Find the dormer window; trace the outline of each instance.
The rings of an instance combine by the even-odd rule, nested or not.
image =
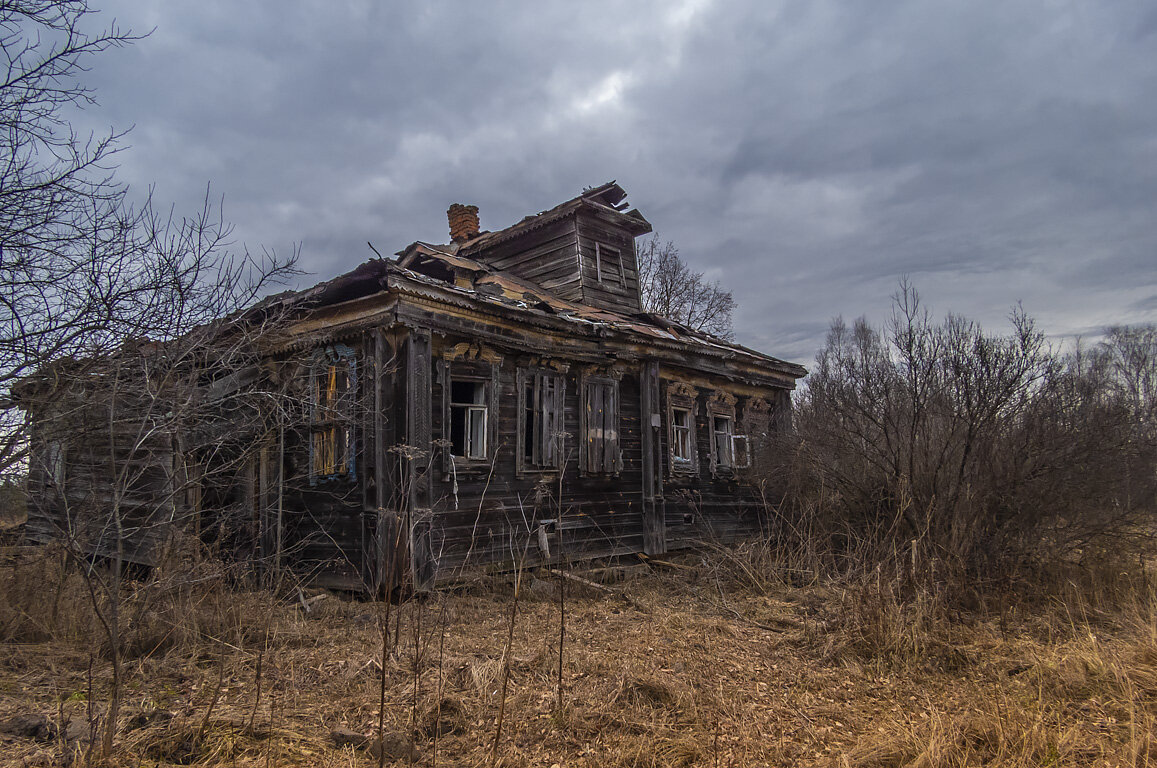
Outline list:
[[[621,250],[596,242],[595,247],[596,275],[599,282],[607,282],[619,285],[624,284],[624,267]]]

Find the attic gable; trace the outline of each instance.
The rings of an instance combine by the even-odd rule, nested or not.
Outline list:
[[[462,237],[444,249],[455,254],[534,282],[566,300],[593,307],[628,313],[639,311],[641,307],[634,243],[634,238],[653,229],[639,211],[629,208],[624,189],[612,181],[586,190],[574,198],[501,230]],[[451,229],[459,233],[463,206],[457,204],[451,208]]]

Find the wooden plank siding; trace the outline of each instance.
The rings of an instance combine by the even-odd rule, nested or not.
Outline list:
[[[552,222],[530,232],[520,238],[496,245],[474,257],[494,268],[534,282],[565,300],[582,302],[582,276],[580,272],[576,246],[577,236],[575,219],[571,217]]]
[[[641,311],[637,262],[634,247],[634,238],[619,228],[613,226],[588,213],[580,211],[576,218],[579,248],[581,254],[582,274],[582,300],[584,304],[619,312],[632,313]],[[613,249],[613,263],[608,269],[607,262],[612,259],[609,249]]]
[[[30,474],[44,512],[28,522],[37,535],[101,524],[97,548],[107,552],[107,516],[100,508],[114,485],[100,476],[104,456],[140,472],[119,501],[123,516],[138,534],[128,547],[141,563],[151,563],[173,520],[193,521],[194,532],[223,530],[217,545],[280,575],[283,567],[319,585],[381,593],[398,588],[425,589],[494,569],[674,550],[707,538],[726,541],[765,530],[764,508],[753,483],[770,466],[775,434],[790,428],[790,391],[804,369],[734,345],[685,332],[637,314],[641,310],[634,235],[651,230],[640,214],[616,210],[624,193],[612,184],[504,231],[447,246],[412,245],[433,267],[416,258],[412,269],[380,258],[302,293],[297,314],[248,367],[213,376],[206,391],[251,389],[256,396],[244,412],[204,416],[186,438],[184,425],[157,431],[147,446],[124,450],[97,412],[77,411],[95,423],[78,425],[76,440],[93,458],[75,462],[62,495],[38,466]],[[747,434],[751,468],[718,469],[713,459],[711,414],[733,416],[733,434]],[[694,466],[673,471],[670,448],[670,391],[694,413]],[[565,302],[515,288],[497,292],[491,270],[531,281]],[[543,447],[561,395],[562,466]],[[522,399],[528,375],[542,395],[542,411],[527,411]],[[64,513],[74,494],[97,511],[75,522]],[[530,461],[519,459],[527,423],[535,423]],[[485,433],[464,432],[485,407]]]
[[[688,373],[666,369],[660,383],[661,419],[659,459],[664,488],[667,546],[676,550],[704,540],[727,542],[764,532],[767,528],[766,511],[754,482],[761,479],[760,468],[770,465],[768,453],[774,449],[773,441],[765,433],[776,408],[782,408],[787,401],[787,391],[770,390],[761,398],[740,394],[735,405],[735,434],[746,434],[750,440],[751,468],[713,472],[710,459],[712,434],[707,401],[713,392],[727,392],[727,382],[710,382]],[[693,406],[695,454],[694,472],[672,471],[668,398],[673,384],[681,384],[694,390]],[[772,400],[766,413],[756,400]],[[763,430],[754,435],[748,433],[753,428]]]
[[[394,317],[407,325],[365,330],[366,338],[383,338],[365,346],[373,360],[379,356],[393,360],[375,384],[372,376],[359,377],[362,386],[381,386],[371,401],[386,412],[365,421],[386,432],[379,438],[367,435],[359,442],[371,449],[358,452],[358,483],[377,483],[381,464],[395,463],[391,475],[373,495],[375,510],[364,509],[362,490],[286,494],[295,525],[286,548],[300,547],[300,570],[323,575],[329,583],[356,578],[382,586],[385,563],[389,532],[407,531],[407,577],[420,588],[465,579],[489,569],[648,552],[654,554],[686,547],[704,539],[727,541],[760,532],[765,525],[759,497],[748,485],[755,470],[712,474],[707,399],[714,392],[734,392],[736,433],[750,431],[752,401],[768,401],[764,431],[779,428],[772,418],[788,402],[786,388],[758,387],[644,358],[610,360],[598,339],[557,339],[540,331],[508,328],[469,313],[438,312],[402,302]],[[558,471],[519,467],[519,370],[557,370],[563,381],[564,469],[560,503]],[[585,377],[616,379],[621,470],[612,474],[590,473],[582,465],[583,383]],[[474,462],[449,460],[449,384],[455,377],[488,383],[487,459]],[[678,380],[695,389],[695,437],[699,466],[695,476],[671,474],[667,388]],[[353,535],[372,528],[379,545],[366,551]],[[768,444],[752,435],[751,452],[756,459]],[[399,444],[414,457],[398,458]],[[374,455],[384,445],[385,462]],[[561,508],[562,548],[557,528]],[[644,399],[644,380],[651,391]]]
[[[517,466],[519,412],[518,370],[541,368],[541,358],[510,353],[496,363],[496,410],[490,413],[496,437],[486,462],[452,465],[444,459],[433,479],[434,514],[431,526],[432,547],[437,563],[437,581],[454,580],[489,566],[511,564],[521,560],[528,564],[558,561],[556,523],[548,523],[548,552],[539,548],[538,528],[542,521],[559,519],[558,470],[521,469]],[[641,445],[638,435],[638,386],[636,370],[625,372],[620,383],[619,436],[623,467],[617,475],[593,475],[581,471],[576,438],[580,430],[581,367],[564,371],[563,430],[568,436],[563,446],[562,557],[578,559],[641,551]],[[474,378],[482,373],[476,361],[450,361],[444,369],[452,379],[455,371]],[[436,408],[433,435],[444,455],[449,437],[444,412]],[[445,374],[433,384],[432,393],[435,403],[444,396]],[[446,347],[461,339],[449,336],[443,343]]]

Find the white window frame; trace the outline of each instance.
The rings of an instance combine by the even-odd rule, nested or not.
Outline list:
[[[726,477],[731,476],[738,470],[750,467],[750,443],[747,435],[735,433],[738,423],[733,403],[724,401],[712,400],[708,405],[708,423],[710,442],[711,473]]]
[[[673,462],[689,465],[694,461],[694,411],[689,407],[675,404],[671,409],[671,458]],[[677,417],[681,413],[687,420],[681,426]]]
[[[734,417],[720,414],[713,414],[711,421],[712,447],[716,467],[729,469],[733,467],[733,451]],[[725,456],[720,452],[721,446],[727,451]],[[721,430],[720,425],[721,421],[725,428]],[[724,438],[721,444],[720,436]]]
[[[474,377],[455,377],[451,374],[449,388],[449,409],[448,414],[450,422],[447,426],[447,435],[452,435],[456,411],[462,413],[463,425],[462,454],[453,453],[453,443],[449,447],[452,457],[469,461],[486,461],[489,456],[489,388],[492,382]],[[481,402],[463,403],[455,402],[453,396],[455,382],[472,384],[481,395]],[[481,417],[480,441],[481,445],[475,445],[475,431],[471,429],[476,417]]]

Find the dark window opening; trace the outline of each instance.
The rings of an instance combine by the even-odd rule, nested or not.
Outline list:
[[[742,435],[732,435],[732,451],[733,465],[737,468],[744,468],[750,466],[750,453],[747,436]]]
[[[450,416],[449,435],[452,455],[469,460],[485,460],[487,456],[487,423],[488,417],[487,394],[487,384],[481,381],[459,380],[452,380],[450,388]]]

